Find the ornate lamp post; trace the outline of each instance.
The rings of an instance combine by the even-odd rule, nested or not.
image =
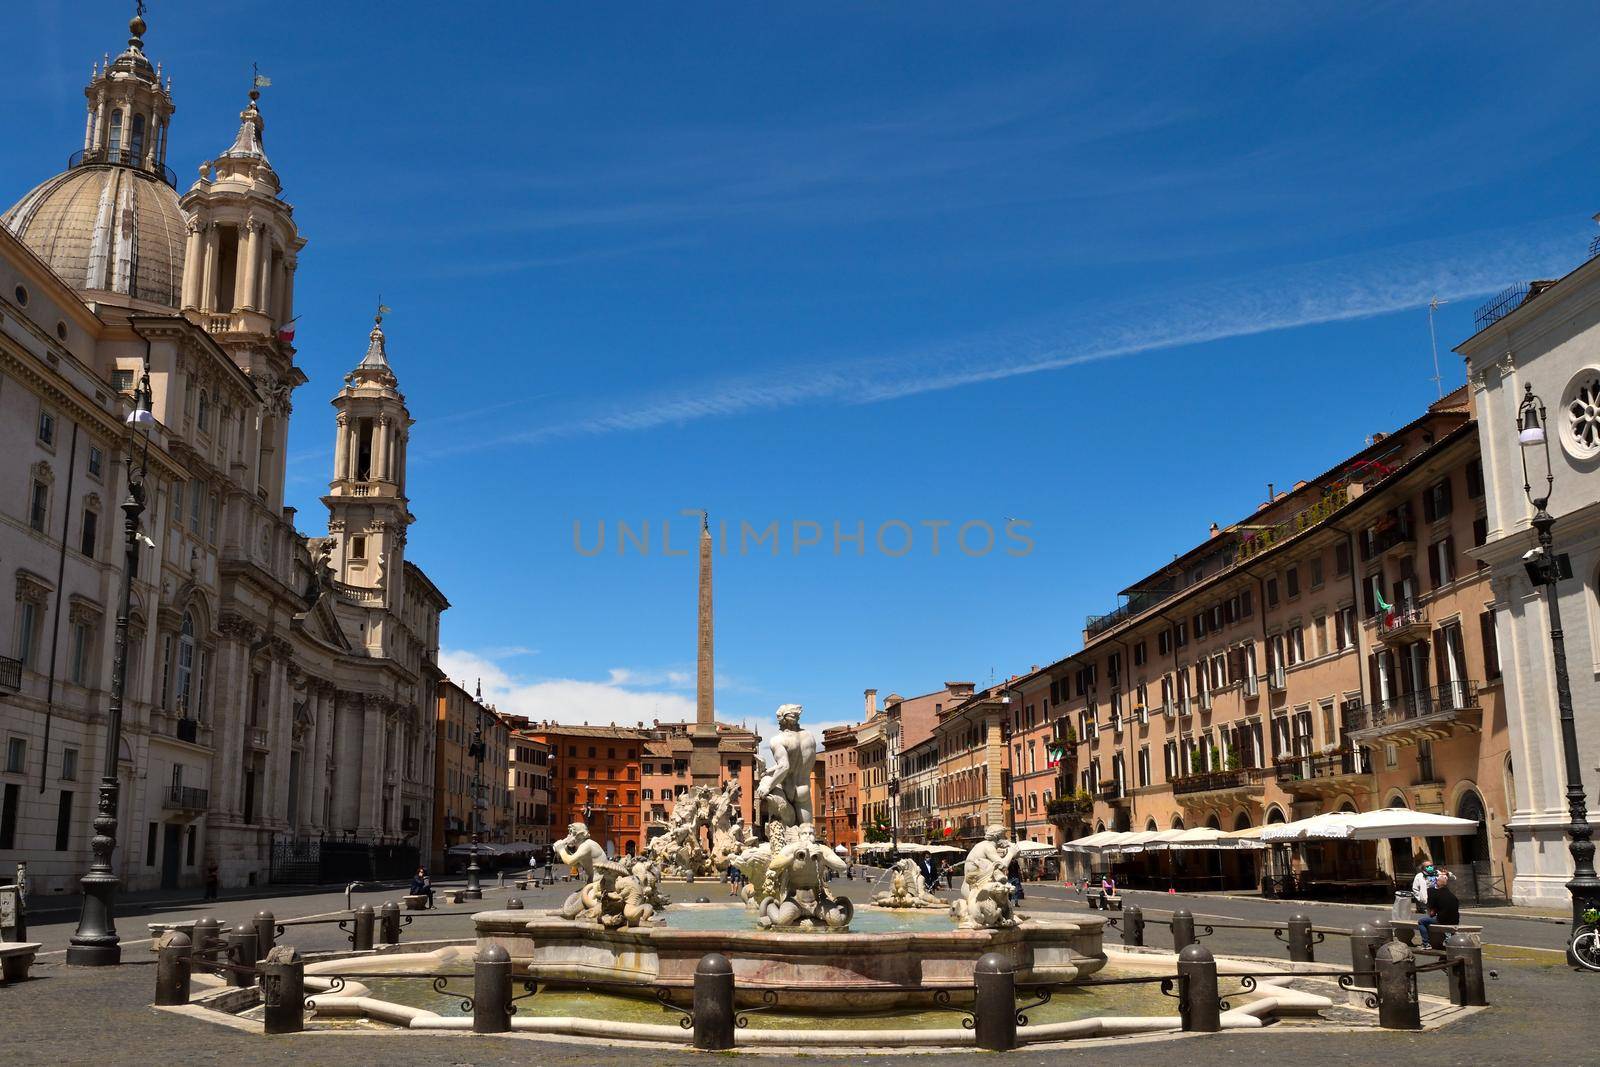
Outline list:
[[[1574,874],[1567,886],[1572,897],[1574,931],[1582,922],[1582,912],[1600,902],[1600,882],[1594,866],[1593,828],[1589,823],[1579,758],[1572,701],[1557,590],[1557,581],[1570,575],[1563,561],[1554,555],[1552,530],[1556,520],[1547,510],[1553,484],[1545,406],[1528,385],[1519,409],[1518,424],[1526,494],[1536,512],[1531,523],[1537,535],[1538,546],[1523,557],[1531,585],[1543,587],[1550,620],[1550,633],[1567,787],[1569,850],[1573,858]],[[1568,962],[1576,965],[1569,936]]]
[[[476,719],[473,737],[469,745],[468,753],[474,761],[473,796],[470,861],[467,870],[468,879],[463,898],[470,900],[482,900],[482,893],[478,856],[482,825],[482,768],[486,752],[486,744],[483,731],[483,715],[481,685],[479,681],[476,696]]]
[[[82,901],[79,924],[70,939],[65,961],[72,966],[108,966],[120,963],[120,940],[114,925],[114,901],[119,880],[111,864],[116,842],[119,785],[118,768],[127,666],[127,635],[133,577],[137,567],[141,517],[145,508],[144,480],[148,455],[149,427],[154,424],[147,366],[134,392],[133,407],[128,415],[127,496],[121,506],[124,513],[125,556],[119,605],[114,634],[114,654],[103,769],[91,843],[92,859],[89,869],[81,879]],[[141,442],[144,446],[135,468],[135,455]]]

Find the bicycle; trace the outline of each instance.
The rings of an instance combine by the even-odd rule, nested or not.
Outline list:
[[[1583,967],[1592,971],[1600,971],[1600,909],[1588,908],[1582,914],[1583,925],[1579,926],[1571,942],[1571,955]]]

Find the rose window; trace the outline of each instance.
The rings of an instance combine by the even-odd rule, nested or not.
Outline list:
[[[1579,457],[1586,458],[1600,454],[1600,370],[1591,369],[1584,370],[1569,386],[1565,403],[1567,440],[1570,449]]]

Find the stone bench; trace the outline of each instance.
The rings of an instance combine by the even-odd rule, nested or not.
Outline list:
[[[36,955],[42,943],[0,942],[0,979],[8,983],[27,979]]]
[[[526,879],[519,879],[513,883],[516,889],[520,891],[526,891],[529,886],[529,881]]]
[[[464,895],[464,890],[448,890],[444,892],[444,896],[448,904],[457,905],[462,902]]]
[[[1435,922],[1430,925],[1429,932],[1430,948],[1442,948],[1446,938],[1453,933],[1481,934],[1484,928],[1480,925],[1457,924],[1453,925]],[[1418,930],[1418,924],[1416,918],[1391,920],[1395,938],[1408,946],[1415,945]]]
[[[405,910],[410,911],[418,911],[427,910],[429,897],[425,894],[409,894],[404,897],[402,902]]]

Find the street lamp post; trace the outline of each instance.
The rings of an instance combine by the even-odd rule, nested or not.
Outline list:
[[[1580,764],[1557,586],[1561,577],[1570,577],[1563,562],[1553,552],[1553,527],[1556,521],[1547,509],[1553,485],[1545,406],[1528,384],[1519,409],[1518,422],[1526,494],[1536,513],[1531,521],[1537,536],[1537,547],[1523,557],[1531,585],[1543,587],[1550,620],[1550,635],[1567,786],[1566,794],[1569,813],[1568,838],[1575,872],[1567,887],[1572,897],[1572,931],[1582,925],[1582,913],[1600,902],[1600,881],[1594,866],[1593,830],[1588,818]],[[1569,936],[1567,962],[1576,965]],[[1542,491],[1533,487],[1542,481]]]
[[[478,856],[482,825],[482,770],[486,749],[483,728],[483,715],[481,685],[480,681],[477,690],[476,700],[477,708],[474,734],[469,746],[469,754],[474,761],[473,798],[470,861],[467,871],[468,881],[462,898],[470,900],[482,900],[482,893]]]
[[[148,367],[135,389],[132,411],[128,414],[127,496],[121,506],[124,513],[125,558],[114,636],[114,655],[103,769],[91,843],[92,861],[81,881],[82,900],[79,924],[70,939],[65,962],[78,966],[108,966],[120,963],[120,940],[114,925],[115,894],[119,880],[111,864],[116,842],[119,785],[118,768],[127,666],[127,636],[133,578],[138,560],[140,522],[145,506],[144,483],[148,453],[148,427],[155,422],[151,411]],[[145,449],[134,468],[137,434],[142,432]]]

